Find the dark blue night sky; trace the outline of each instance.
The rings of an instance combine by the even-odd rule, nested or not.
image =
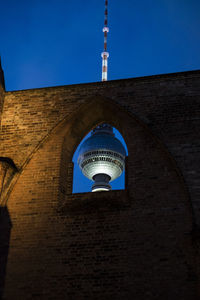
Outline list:
[[[0,38],[0,50],[5,76],[7,90],[13,90],[101,81],[101,52],[103,48],[103,35],[102,31],[104,14],[104,0],[5,0],[0,0],[0,7],[1,11],[0,24],[1,31]],[[116,79],[199,69],[200,65],[200,0],[142,0],[138,1],[130,0],[108,0],[110,31],[108,37],[108,49],[110,53],[108,79]]]
[[[1,31],[0,38],[0,52],[5,75],[6,87],[7,91],[63,85],[101,81],[101,54],[103,47],[104,0],[0,0],[0,7],[1,11],[0,24]],[[108,50],[110,54],[108,62],[108,79],[112,80],[116,79],[127,78],[200,69],[200,0],[108,0],[109,15],[108,20],[110,31],[108,35]],[[78,181],[82,183],[83,190],[87,184],[77,175]]]

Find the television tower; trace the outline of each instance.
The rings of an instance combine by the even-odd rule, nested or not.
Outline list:
[[[78,164],[84,176],[94,182],[92,186],[92,192],[109,191],[111,190],[111,186],[109,183],[119,177],[122,173],[125,167],[125,163],[126,151],[124,147],[120,141],[116,138],[111,125],[104,123],[99,125],[92,131],[91,136],[84,141],[81,146],[79,150],[78,160]],[[107,33],[109,32],[109,28],[107,26],[107,17],[108,13],[107,10],[108,0],[105,0],[105,17],[103,30],[104,34],[104,50],[101,55],[102,57],[102,81],[107,81],[107,61],[109,54],[107,51]]]
[[[104,33],[104,50],[101,54],[102,60],[102,81],[107,81],[107,75],[108,65],[108,61],[109,53],[107,51],[107,33],[109,32],[108,23],[108,0],[105,0],[105,6],[104,23],[103,31]]]

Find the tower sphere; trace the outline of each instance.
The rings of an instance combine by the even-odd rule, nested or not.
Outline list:
[[[109,190],[111,189],[109,182],[114,180],[120,176],[123,170],[125,165],[125,161],[126,151],[124,147],[120,141],[116,138],[113,132],[113,128],[107,124],[103,124],[96,127],[92,132],[91,136],[83,142],[80,148],[78,158],[78,164],[83,174],[89,179],[94,181],[92,191],[96,191]]]

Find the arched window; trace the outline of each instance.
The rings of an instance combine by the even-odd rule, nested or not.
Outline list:
[[[77,148],[73,156],[74,169],[73,172],[73,193],[91,192],[92,186],[94,182],[83,175],[81,170],[86,164],[90,164],[92,163],[97,164],[102,163],[105,167],[105,164],[110,164],[112,169],[112,165],[117,165],[118,164],[120,168],[120,161],[128,155],[128,152],[126,144],[122,136],[116,128],[114,128],[107,124],[102,124],[92,131],[86,135]],[[106,126],[110,127],[113,131],[113,138],[115,143],[119,139],[119,146],[121,143],[124,150],[123,155],[120,154],[118,150],[111,147],[105,150],[105,146],[99,145],[99,147],[95,146],[93,150],[89,151],[86,149],[84,153],[84,161],[81,162],[83,164],[80,164],[80,151],[83,148],[84,142],[88,140],[92,135],[96,134],[95,130],[102,126]],[[125,165],[120,176],[114,180],[109,183],[112,190],[121,190],[125,188]],[[79,159],[79,164],[77,163]],[[104,171],[101,172],[104,173]]]

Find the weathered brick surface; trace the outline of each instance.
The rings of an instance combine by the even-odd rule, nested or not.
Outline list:
[[[4,263],[8,253],[5,282],[1,281],[5,299],[112,299],[198,299],[197,289],[199,273],[198,234],[192,234],[194,223],[198,221],[200,204],[199,173],[199,143],[200,71],[89,84],[10,92],[6,93],[2,112],[0,156],[11,158],[18,168],[6,199],[8,211],[2,222],[1,228],[7,228],[2,236],[5,245],[4,249],[9,246],[9,252],[2,255]],[[128,146],[127,175],[126,190],[100,193],[71,194],[73,172],[72,155],[84,135],[100,122],[108,122],[120,130]],[[12,229],[8,226],[12,222]]]

